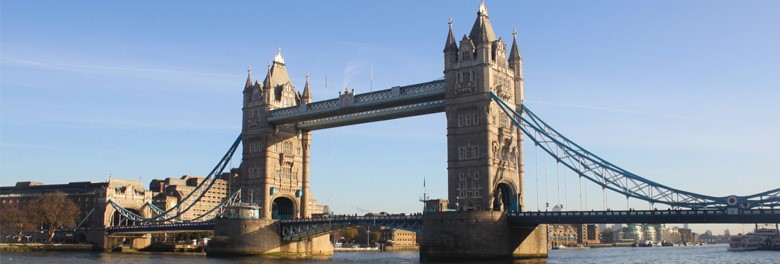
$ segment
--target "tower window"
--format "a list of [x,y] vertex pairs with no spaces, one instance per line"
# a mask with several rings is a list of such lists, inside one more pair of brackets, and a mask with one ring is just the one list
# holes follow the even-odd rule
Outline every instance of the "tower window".
[[478,159],[479,157],[479,146],[477,145],[466,145],[468,146],[464,146],[458,147],[458,159],[461,160]]

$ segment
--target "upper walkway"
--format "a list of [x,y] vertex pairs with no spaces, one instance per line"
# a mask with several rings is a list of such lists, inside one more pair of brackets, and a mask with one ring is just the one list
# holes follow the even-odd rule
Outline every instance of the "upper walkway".
[[339,98],[332,99],[272,110],[267,121],[272,124],[290,124],[295,123],[298,129],[313,130],[385,120],[440,112],[444,112],[444,95],[445,91],[444,80],[437,80],[428,82],[403,86],[361,94],[356,94],[347,92],[340,94]]

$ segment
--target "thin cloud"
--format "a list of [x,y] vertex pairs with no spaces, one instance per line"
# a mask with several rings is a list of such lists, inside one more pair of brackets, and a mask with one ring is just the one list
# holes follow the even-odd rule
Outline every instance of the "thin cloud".
[[178,130],[219,131],[237,131],[241,130],[233,124],[220,124],[211,122],[194,120],[170,122],[163,121],[155,122],[128,120],[121,120],[112,118],[79,117],[73,116],[61,116],[57,117],[49,117],[45,119],[38,120],[39,122],[12,122],[4,121],[0,123],[4,125],[19,126],[54,128],[91,129],[143,129],[166,130]]
[[579,104],[573,104],[556,102],[542,101],[528,100],[525,102],[529,102],[535,104],[561,106],[575,108],[588,109],[602,111],[622,113],[633,114],[662,117],[696,121],[702,121],[705,119],[693,117],[678,115],[671,115],[654,112],[633,110],[598,106]]
[[204,75],[213,76],[235,78],[242,77],[239,75],[208,72],[187,71],[179,70],[173,70],[149,68],[138,68],[114,66],[94,65],[72,64],[54,63],[50,62],[36,61],[17,58],[2,57],[2,64],[30,66],[44,68],[59,70],[87,70],[93,73],[102,73],[106,71],[126,71],[152,73],[180,74],[185,75],[196,75],[200,76]]
[[[363,63],[359,63],[351,62],[351,63],[346,66],[345,65],[343,76],[343,85],[341,86],[346,86],[350,84],[351,83],[355,84],[354,83],[355,78],[363,73],[363,67],[366,65]],[[353,89],[355,88],[350,88]]]

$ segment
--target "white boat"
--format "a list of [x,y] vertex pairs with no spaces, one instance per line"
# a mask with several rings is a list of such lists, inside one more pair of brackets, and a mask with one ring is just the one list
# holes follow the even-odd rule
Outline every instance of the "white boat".
[[728,251],[751,251],[758,250],[764,245],[764,241],[762,237],[753,235],[751,233],[747,235],[734,237],[730,239],[729,244]]
[[760,228],[756,228],[754,232],[746,235],[739,235],[730,239],[728,251],[742,251],[765,250],[774,250],[775,245],[780,238],[780,234],[777,229]]

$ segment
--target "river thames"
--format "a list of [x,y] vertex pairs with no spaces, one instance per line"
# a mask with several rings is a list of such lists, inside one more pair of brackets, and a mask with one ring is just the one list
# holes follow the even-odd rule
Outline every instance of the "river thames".
[[[314,264],[370,263],[375,264],[398,263],[420,263],[417,252],[360,252],[336,253],[331,259],[317,260],[289,260],[258,257],[214,258],[200,254],[144,253],[111,253],[89,252],[1,252],[0,263],[100,263],[123,264],[165,264],[174,263],[203,264],[228,263],[257,264]],[[464,262],[467,263],[550,263],[596,263],[600,264],[615,263],[780,263],[780,251],[727,252],[725,244],[713,245],[689,247],[619,248],[606,248],[579,250],[560,250],[550,251],[549,259],[524,260],[512,262]]]

